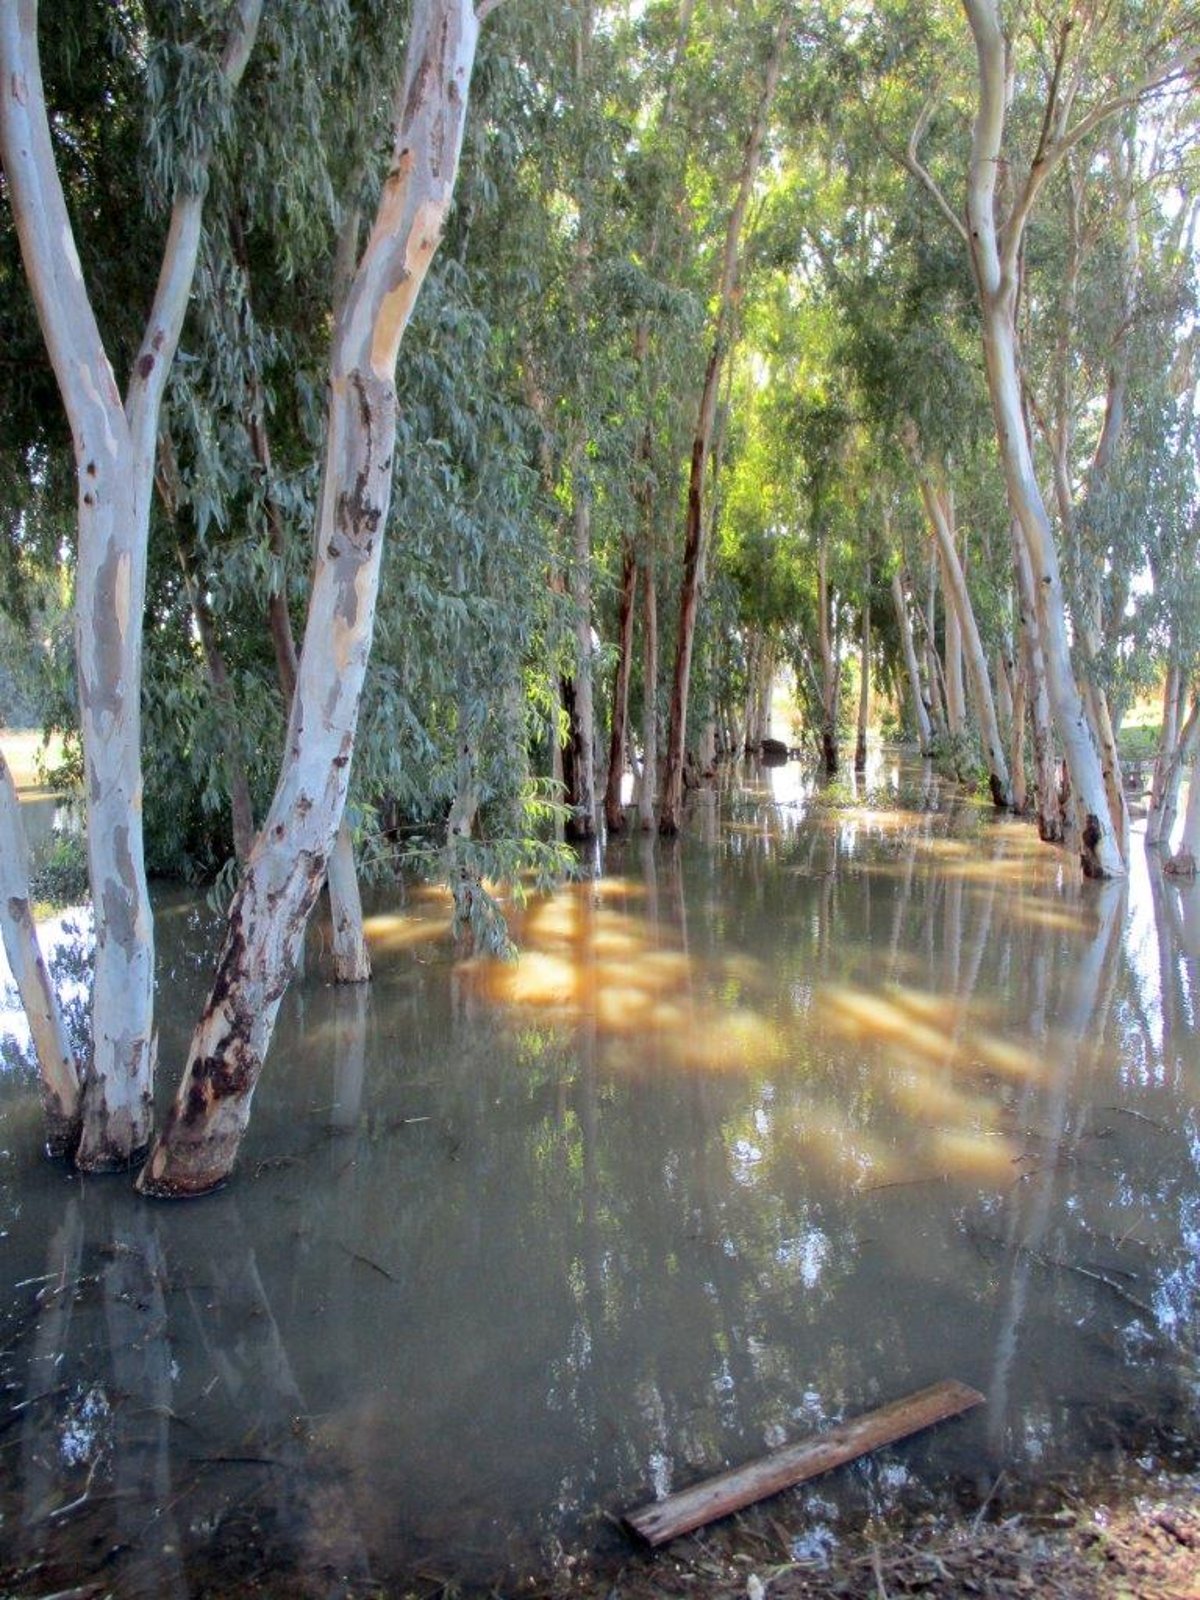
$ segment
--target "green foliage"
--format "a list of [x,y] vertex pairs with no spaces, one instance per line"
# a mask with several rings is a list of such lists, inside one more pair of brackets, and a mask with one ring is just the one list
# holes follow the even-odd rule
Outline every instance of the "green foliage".
[[40,906],[54,909],[87,903],[90,896],[85,842],[79,831],[64,831],[56,829],[49,845],[41,853],[30,874],[30,898]]

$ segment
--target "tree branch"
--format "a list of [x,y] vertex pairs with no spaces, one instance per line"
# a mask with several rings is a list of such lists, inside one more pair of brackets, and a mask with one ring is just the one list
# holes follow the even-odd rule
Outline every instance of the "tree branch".
[[[157,432],[157,414],[186,313],[200,243],[203,200],[202,193],[179,190],[174,201],[156,291],[127,390],[125,411],[139,456],[153,457]],[[220,71],[230,89],[236,88],[246,68],[257,33],[264,0],[237,0],[234,17],[220,60]],[[211,155],[211,142],[202,156],[206,167]]]
[[922,108],[901,159],[905,168],[923,186],[934,201],[942,215],[965,245],[969,243],[966,227],[927,168],[920,161],[917,153],[920,140],[932,117],[936,103],[930,98]]
[[1006,255],[1019,246],[1020,238],[1043,184],[1070,152],[1106,121],[1178,79],[1200,70],[1200,45],[1182,51],[1157,71],[1148,74],[1123,93],[1099,102],[1072,127],[1055,140],[1039,146],[1040,160],[1035,156],[1022,193],[1005,223]]

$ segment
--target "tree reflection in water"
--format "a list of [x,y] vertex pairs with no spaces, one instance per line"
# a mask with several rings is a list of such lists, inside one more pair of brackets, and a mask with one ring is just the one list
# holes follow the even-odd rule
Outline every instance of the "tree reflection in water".
[[[377,908],[369,923],[376,976],[368,991],[332,988],[318,953],[288,1006],[233,1190],[194,1207],[144,1208],[115,1186],[77,1186],[22,1154],[31,1126],[22,1084],[7,1085],[0,1216],[12,1265],[0,1479],[9,1562],[100,1573],[178,1593],[214,1566],[250,1583],[265,1572],[350,1593],[421,1569],[440,1581],[549,1569],[608,1534],[604,1514],[948,1374],[987,1392],[988,1413],[896,1448],[790,1501],[789,1517],[818,1535],[833,1506],[882,1511],[957,1487],[999,1506],[1022,1487],[1121,1449],[1167,1462],[1194,1452],[1200,1202],[1194,888],[1137,876],[1127,890],[1076,884],[1069,865],[1019,824],[994,822],[924,778],[889,795],[773,793],[764,781],[710,802],[698,837],[671,846],[636,836],[609,851],[608,874],[514,912],[520,963],[456,962],[438,896]],[[165,922],[162,962],[183,993],[204,968],[207,924],[183,914]],[[163,1060],[183,1048],[164,1017]]]

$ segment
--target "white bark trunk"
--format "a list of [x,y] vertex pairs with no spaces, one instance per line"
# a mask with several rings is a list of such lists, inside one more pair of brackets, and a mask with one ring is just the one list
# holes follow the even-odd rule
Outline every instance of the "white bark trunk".
[[1151,816],[1147,831],[1147,846],[1170,850],[1178,812],[1178,797],[1184,767],[1195,763],[1200,747],[1200,695],[1193,694],[1188,714],[1178,732],[1178,736],[1165,768],[1160,799]]
[[71,1155],[78,1141],[81,1121],[81,1089],[78,1069],[40,945],[30,906],[28,853],[19,800],[9,766],[0,753],[0,934],[30,1029],[41,1082],[47,1148],[52,1155]]
[[1164,679],[1162,718],[1149,799],[1145,838],[1147,849],[1156,846],[1161,832],[1161,812],[1173,757],[1178,740],[1181,705],[1182,677],[1177,659],[1173,656]]
[[[947,638],[949,642],[951,614],[956,616],[962,650],[970,679],[994,804],[1002,810],[1011,806],[1011,786],[992,693],[986,658],[956,545],[953,522],[953,506],[948,494],[934,484],[928,472],[918,461],[917,466],[922,496],[938,544],[947,599]],[[947,675],[950,680],[950,666],[947,662]]]
[[1188,796],[1179,849],[1168,861],[1166,870],[1176,875],[1195,877],[1197,872],[1197,862],[1200,858],[1200,764],[1194,761],[1189,780]]
[[986,367],[1009,506],[1021,529],[1033,569],[1050,704],[1068,766],[1074,800],[1082,815],[1081,864],[1085,875],[1104,878],[1124,876],[1127,866],[1110,821],[1104,778],[1071,663],[1064,594],[1057,549],[1029,447],[1022,408],[1016,306],[1022,229],[1043,176],[1033,176],[1001,239],[996,216],[996,186],[1004,160],[1003,141],[1007,99],[1007,45],[999,20],[997,0],[963,0],[977,51],[980,94],[973,132],[966,205],[970,253],[979,293]]
[[[946,709],[948,729],[951,735],[964,735],[966,730],[966,695],[963,668],[963,645],[961,615],[949,591],[949,583],[945,581],[946,597],[944,624],[944,658],[943,665],[946,693]],[[945,564],[939,547],[939,562],[945,580]]]
[[168,1121],[138,1182],[143,1192],[164,1197],[206,1192],[224,1180],[233,1166],[283,995],[290,979],[342,816],[374,615],[385,521],[390,502],[396,417],[395,370],[400,342],[444,227],[456,176],[478,31],[476,16],[466,0],[420,0],[414,5],[395,122],[392,161],[371,234],[334,333],[324,469],[308,617],[280,782],[234,901],[212,991],[194,1034],[187,1063]]
[[362,907],[351,832],[343,816],[327,866],[327,883],[331,916],[335,983],[346,984],[368,982],[371,976],[371,962],[365,936]]
[[910,619],[900,572],[898,568],[892,575],[891,589],[903,650],[919,746],[922,756],[929,756],[932,744],[932,730],[928,708],[923,697],[919,668]]
[[1037,805],[1039,835],[1044,842],[1063,842],[1063,824],[1057,797],[1056,766],[1052,724],[1032,573],[1028,550],[1015,519],[1012,526],[1015,582],[1019,608],[1019,621],[1027,700],[1033,732],[1034,756],[1033,763]]
[[[0,7],[0,151],[26,271],[73,436],[78,489],[75,637],[87,815],[88,860],[96,927],[92,1011],[92,1057],[83,1092],[83,1128],[76,1161],[86,1171],[126,1167],[143,1149],[150,1134],[153,1070],[153,927],[143,861],[140,690],[147,547],[159,410],[185,314],[200,238],[202,196],[180,192],[174,203],[156,292],[123,406],[88,296],[53,153],[37,48],[37,0],[9,0]],[[240,0],[220,66],[229,85],[241,79],[256,33],[263,0]]]

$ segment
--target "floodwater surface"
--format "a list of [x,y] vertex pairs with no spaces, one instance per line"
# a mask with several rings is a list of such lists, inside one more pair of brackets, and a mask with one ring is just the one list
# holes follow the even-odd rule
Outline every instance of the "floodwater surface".
[[[0,1078],[0,1382],[0,1547],[11,1593],[41,1594],[94,1576],[124,1595],[372,1593],[372,1585],[516,1585],[557,1575],[620,1539],[610,1520],[631,1507],[936,1380],[955,1376],[985,1393],[986,1407],[799,1491],[788,1512],[798,1556],[817,1558],[838,1518],[989,1498],[997,1486],[1071,1480],[1099,1461],[1190,1462],[1196,1451],[1200,1312],[1200,1053],[1196,1033],[1200,888],[1149,877],[1139,852],[1130,885],[1090,886],[1023,823],[1000,820],[912,773],[884,772],[871,796],[817,799],[795,768],[700,798],[689,833],[675,845],[635,837],[610,846],[603,874],[512,911],[518,962],[457,959],[438,894],[377,894],[368,922],[376,978],[362,990],[332,986],[320,926],[284,1009],[235,1181],[209,1201],[141,1203],[123,1180],[85,1180],[39,1160],[36,1094],[20,1069]],[[169,1096],[220,929],[200,903],[173,895],[158,904],[162,1097]]]

